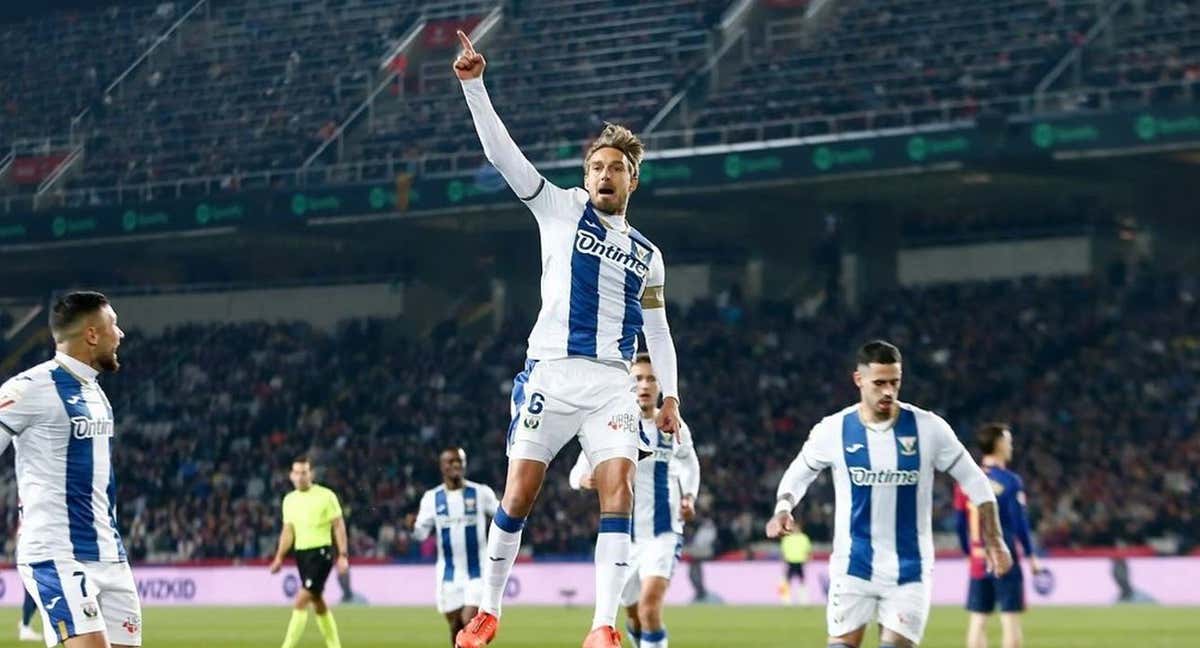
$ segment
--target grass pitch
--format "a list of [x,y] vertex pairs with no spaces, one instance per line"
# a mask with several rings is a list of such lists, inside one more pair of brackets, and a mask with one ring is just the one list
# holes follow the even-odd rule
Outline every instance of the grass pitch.
[[[1200,609],[1125,606],[1109,608],[1037,608],[1028,613],[1024,624],[1027,648],[1124,648],[1128,646],[1174,648],[1200,645]],[[665,616],[673,648],[721,648],[824,647],[824,612],[822,608],[692,606],[667,609]],[[156,608],[144,610],[145,648],[273,648],[279,646],[289,617],[289,608]],[[335,607],[336,616],[344,648],[443,648],[450,645],[445,622],[432,606],[428,608]],[[592,617],[590,608],[513,607],[507,610],[495,648],[574,648],[579,646]],[[922,648],[962,648],[967,614],[958,608],[934,608]],[[40,645],[15,641],[18,611],[9,609],[9,624],[0,623],[0,648]],[[324,645],[311,617],[301,648],[320,648]],[[993,622],[990,646],[1000,646],[998,620]],[[877,647],[877,636],[871,636],[863,648]]]

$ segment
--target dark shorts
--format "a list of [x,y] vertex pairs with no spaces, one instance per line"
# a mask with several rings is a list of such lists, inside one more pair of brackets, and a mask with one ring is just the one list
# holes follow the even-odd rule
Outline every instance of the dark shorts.
[[787,563],[786,577],[789,580],[796,578],[803,581],[805,577],[804,569],[805,563]]
[[333,546],[325,546],[310,549],[298,550],[294,552],[302,587],[311,593],[320,596],[323,592],[325,584],[333,565]]
[[1022,571],[1017,564],[1008,573],[999,578],[991,576],[970,580],[966,609],[972,612],[991,613],[998,607],[1001,612],[1022,612],[1026,609]]

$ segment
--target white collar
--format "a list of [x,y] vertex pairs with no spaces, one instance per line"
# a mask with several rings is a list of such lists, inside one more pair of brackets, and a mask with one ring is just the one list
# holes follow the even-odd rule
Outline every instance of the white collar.
[[94,382],[100,371],[63,352],[59,351],[55,353],[55,360],[69,372],[84,383]]

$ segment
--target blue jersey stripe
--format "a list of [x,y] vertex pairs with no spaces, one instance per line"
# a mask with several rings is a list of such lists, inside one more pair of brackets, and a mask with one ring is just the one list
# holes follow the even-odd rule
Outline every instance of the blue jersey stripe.
[[[455,568],[452,544],[450,530],[448,527],[443,527],[440,532],[441,546],[444,567],[442,578],[443,581],[454,581]],[[439,489],[435,494],[435,514],[440,515],[448,515],[448,505],[446,493],[444,489]]]
[[[872,487],[865,485],[856,485],[851,479],[851,505],[850,526],[851,546],[848,571],[849,575],[868,580],[872,577],[873,550],[872,543],[871,505]],[[871,467],[866,429],[861,422],[857,410],[846,414],[843,420],[842,441],[847,469],[859,468],[870,471]]]
[[[643,316],[641,302],[642,285],[644,280],[631,270],[626,270],[625,277],[625,289],[624,293],[625,309],[622,326],[622,334],[619,343],[619,348],[623,358],[631,361],[636,350],[637,335],[643,328]],[[630,252],[636,259],[638,250],[635,240],[631,238],[630,245]]]
[[[96,561],[100,559],[100,554],[93,507],[94,491],[94,438],[78,438],[72,432],[68,439],[66,470],[66,503],[68,514],[68,531],[75,559]],[[51,370],[52,378],[69,419],[91,419],[79,380],[62,367]]]
[[512,394],[513,412],[513,416],[507,431],[506,440],[506,448],[511,446],[516,426],[519,420],[519,410],[524,405],[525,397],[525,386],[528,381],[532,371],[537,362],[536,360],[527,360],[524,367],[523,371],[518,374],[514,377]]
[[[673,532],[670,498],[669,465],[669,460],[659,460],[655,457],[654,474],[654,515],[653,532],[655,536]],[[671,444],[663,444],[661,432],[656,432],[659,438],[657,445],[659,449],[672,448]]]
[[[569,310],[569,325],[567,350],[568,356],[596,357],[599,308],[599,280],[601,259],[596,255],[582,253],[576,247],[572,247]],[[605,240],[607,231],[601,223],[589,202],[579,222],[578,229],[587,231],[600,240]]]
[[468,576],[471,579],[481,578],[478,531],[478,526],[475,522],[478,508],[477,490],[471,486],[466,486],[464,490],[464,514],[467,520],[465,528],[465,541]]
[[54,631],[59,638],[60,642],[65,642],[69,638],[76,635],[75,623],[64,591],[63,586],[56,567],[54,561],[48,560],[30,564],[33,578],[36,584],[41,605],[50,621],[51,628],[43,628],[44,633]]
[[[899,563],[898,585],[922,581],[922,564],[918,534],[917,508],[918,486],[915,484],[896,487],[896,546]],[[902,471],[920,471],[920,458],[919,437],[915,415],[910,410],[902,409],[894,429],[897,454],[897,470]]]

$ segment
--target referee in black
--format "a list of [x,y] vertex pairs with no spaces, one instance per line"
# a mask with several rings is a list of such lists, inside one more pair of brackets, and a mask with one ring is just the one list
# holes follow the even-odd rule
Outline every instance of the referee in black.
[[341,508],[336,495],[328,488],[314,483],[311,462],[303,456],[293,460],[290,477],[295,489],[284,497],[282,505],[283,527],[274,559],[269,568],[273,575],[281,569],[283,559],[293,547],[302,587],[297,593],[292,614],[281,648],[294,648],[300,641],[306,625],[308,603],[312,603],[316,616],[317,625],[324,639],[326,648],[341,648],[337,627],[332,614],[323,597],[324,586],[335,560],[340,574],[348,571],[348,549],[346,528]]

